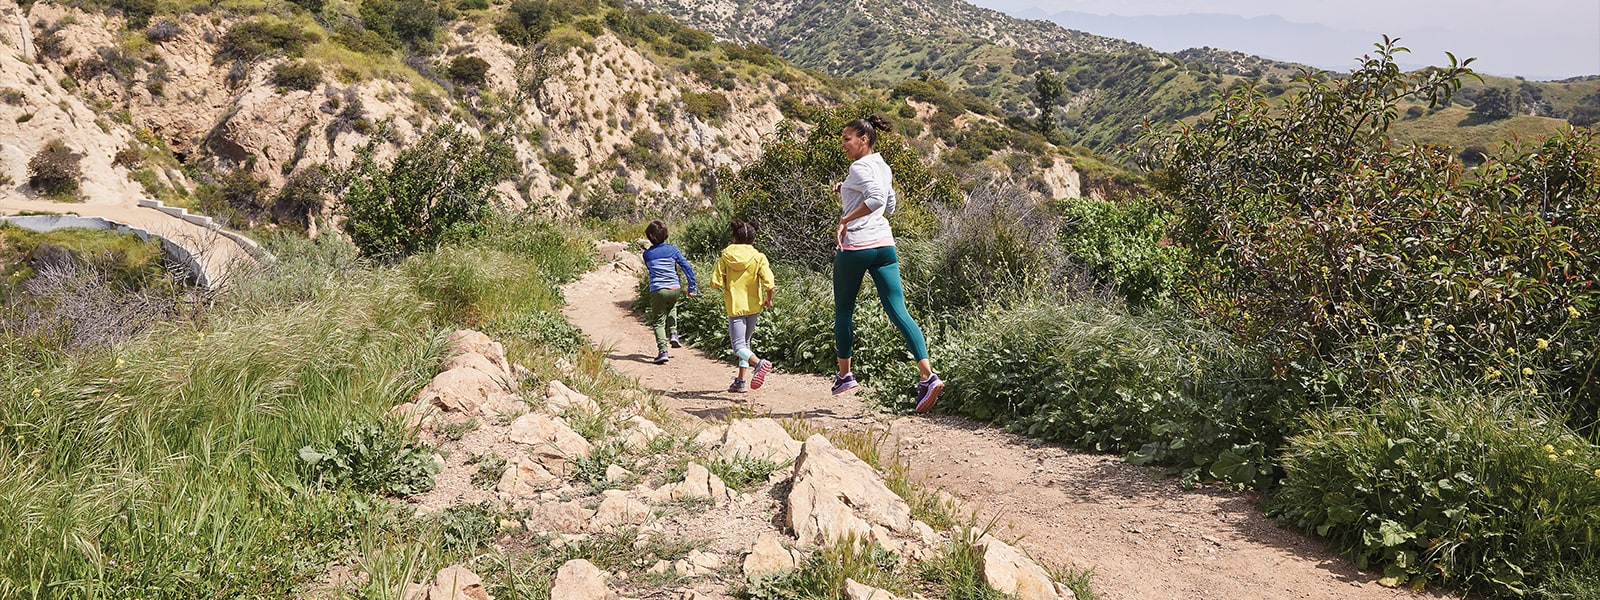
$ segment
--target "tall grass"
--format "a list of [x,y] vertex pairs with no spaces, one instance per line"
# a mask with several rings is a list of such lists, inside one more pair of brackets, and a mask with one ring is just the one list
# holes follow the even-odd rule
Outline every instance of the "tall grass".
[[[404,548],[432,545],[429,526],[411,525],[378,497],[345,489],[324,490],[308,479],[300,448],[327,447],[348,431],[375,427],[402,445],[413,443],[404,428],[387,417],[389,408],[412,397],[438,368],[444,335],[468,314],[491,319],[560,305],[554,282],[573,275],[587,261],[587,245],[567,241],[550,227],[527,223],[531,236],[468,240],[402,267],[364,265],[347,243],[276,240],[274,251],[283,261],[257,272],[240,271],[225,295],[198,321],[170,322],[119,346],[84,354],[0,345],[0,481],[0,598],[105,598],[278,597],[296,594],[323,570],[368,546],[402,546],[367,558],[385,581],[437,567],[450,553]],[[12,360],[23,353],[51,355],[51,360]],[[508,288],[508,280],[535,282]]]

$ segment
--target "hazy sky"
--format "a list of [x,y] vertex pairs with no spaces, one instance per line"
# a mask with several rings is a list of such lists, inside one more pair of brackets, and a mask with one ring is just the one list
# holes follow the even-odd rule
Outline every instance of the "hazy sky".
[[[1034,7],[1051,14],[1063,11],[1125,16],[1196,14],[1219,14],[1246,17],[1277,16],[1291,22],[1320,24],[1339,30],[1371,33],[1373,42],[1383,33],[1401,37],[1413,51],[1410,62],[1438,64],[1447,50],[1461,57],[1476,56],[1479,71],[1503,75],[1526,75],[1544,78],[1600,74],[1600,0],[1406,0],[1026,0],[968,0],[975,4],[1016,14]],[[1367,48],[1351,49],[1352,59]]]

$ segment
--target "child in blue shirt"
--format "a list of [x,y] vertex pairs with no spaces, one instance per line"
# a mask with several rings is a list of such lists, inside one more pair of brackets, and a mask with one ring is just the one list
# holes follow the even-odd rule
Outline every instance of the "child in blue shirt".
[[658,354],[654,360],[654,364],[665,364],[670,358],[667,347],[682,347],[677,331],[676,305],[683,295],[677,268],[681,267],[687,278],[687,295],[691,297],[697,296],[696,281],[692,267],[680,250],[673,245],[665,243],[668,236],[668,228],[658,219],[647,226],[645,233],[652,246],[643,252],[643,259],[648,272],[648,293],[649,321],[653,328],[658,348]]

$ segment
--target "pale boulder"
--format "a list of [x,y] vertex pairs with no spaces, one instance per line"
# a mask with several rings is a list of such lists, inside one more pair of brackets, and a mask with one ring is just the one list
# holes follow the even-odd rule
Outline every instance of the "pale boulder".
[[500,379],[474,368],[464,367],[441,371],[419,392],[418,403],[429,404],[447,412],[459,412],[471,414],[484,414],[485,405],[498,405],[516,398],[502,383]]
[[625,443],[630,449],[641,450],[645,448],[654,440],[665,433],[663,429],[648,419],[642,416],[634,415],[627,420],[629,426]]
[[747,578],[752,579],[765,575],[792,571],[798,566],[792,553],[782,545],[782,537],[772,532],[767,532],[760,535],[751,550],[742,563],[742,571]]
[[560,480],[560,478],[549,472],[540,462],[524,456],[519,456],[508,465],[496,487],[496,491],[514,498],[529,498],[538,495],[542,487]]
[[452,566],[441,570],[436,574],[434,585],[430,588],[427,596],[428,600],[492,600],[482,583],[481,578],[464,567],[458,566]]
[[441,371],[451,370],[459,368],[470,368],[478,370],[496,379],[507,389],[513,391],[517,390],[516,378],[509,372],[503,369],[481,354],[474,352],[465,352],[456,354],[448,359],[441,367]]
[[722,480],[698,463],[690,463],[686,469],[684,481],[665,485],[653,492],[650,497],[653,502],[660,503],[684,500],[707,499],[719,506],[731,499],[731,492]]
[[546,409],[560,415],[574,409],[586,412],[595,412],[600,410],[600,406],[591,398],[568,387],[559,380],[553,380],[547,385],[546,394]]
[[588,456],[592,449],[591,444],[559,418],[537,413],[530,413],[517,418],[510,426],[508,438],[513,442],[530,446],[534,458],[555,472],[564,472],[566,461]]
[[541,532],[577,533],[585,530],[589,522],[597,512],[586,508],[577,501],[564,502],[539,505],[532,510],[522,524],[530,532]]
[[787,499],[787,523],[802,545],[827,545],[851,535],[878,542],[891,550],[900,548],[893,535],[909,535],[913,532],[910,509],[906,502],[887,488],[882,478],[866,463],[847,451],[836,448],[823,435],[817,434],[807,439],[796,462],[793,487]]
[[798,457],[803,446],[801,442],[793,439],[780,423],[770,418],[735,420],[729,423],[720,441],[719,453],[725,457],[743,456],[777,462],[793,461]]
[[899,600],[899,598],[887,591],[882,589],[860,583],[852,579],[846,579],[845,586],[845,595],[848,600]]
[[558,569],[550,595],[551,600],[618,600],[619,596],[607,587],[605,581],[606,573],[588,561],[581,559],[567,561]]
[[603,493],[603,498],[595,515],[590,524],[591,529],[601,529],[609,527],[632,524],[643,524],[651,518],[651,506],[629,496],[626,492],[619,490],[608,490]]
[[446,344],[449,351],[446,355],[452,357],[457,354],[474,353],[482,355],[502,373],[508,378],[513,371],[512,366],[506,358],[503,346],[483,333],[471,330],[458,330],[450,335],[446,340]]
[[1075,600],[1075,594],[1064,586],[1054,581],[1046,571],[1020,550],[987,535],[980,538],[978,545],[984,549],[983,560],[983,571],[987,583],[997,590],[1024,600]]

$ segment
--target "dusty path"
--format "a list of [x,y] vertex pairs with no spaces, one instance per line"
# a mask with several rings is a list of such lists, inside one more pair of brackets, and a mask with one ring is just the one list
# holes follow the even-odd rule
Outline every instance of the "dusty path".
[[634,273],[607,265],[566,287],[567,316],[602,348],[608,348],[613,367],[660,394],[669,406],[703,418],[718,418],[742,402],[757,412],[780,416],[801,415],[832,427],[888,427],[917,476],[943,487],[1024,537],[1020,544],[1037,557],[1052,563],[1094,568],[1094,588],[1106,600],[1149,599],[1202,599],[1235,600],[1262,598],[1373,599],[1448,597],[1384,588],[1315,539],[1284,529],[1261,514],[1252,495],[1207,489],[1185,490],[1153,469],[1131,466],[1112,456],[1096,455],[1030,441],[969,419],[948,415],[893,417],[867,412],[853,395],[831,397],[827,378],[779,372],[760,390],[745,394],[726,393],[734,367],[691,348],[676,349],[668,365],[652,365],[655,349],[653,335],[629,309],[637,282]]

